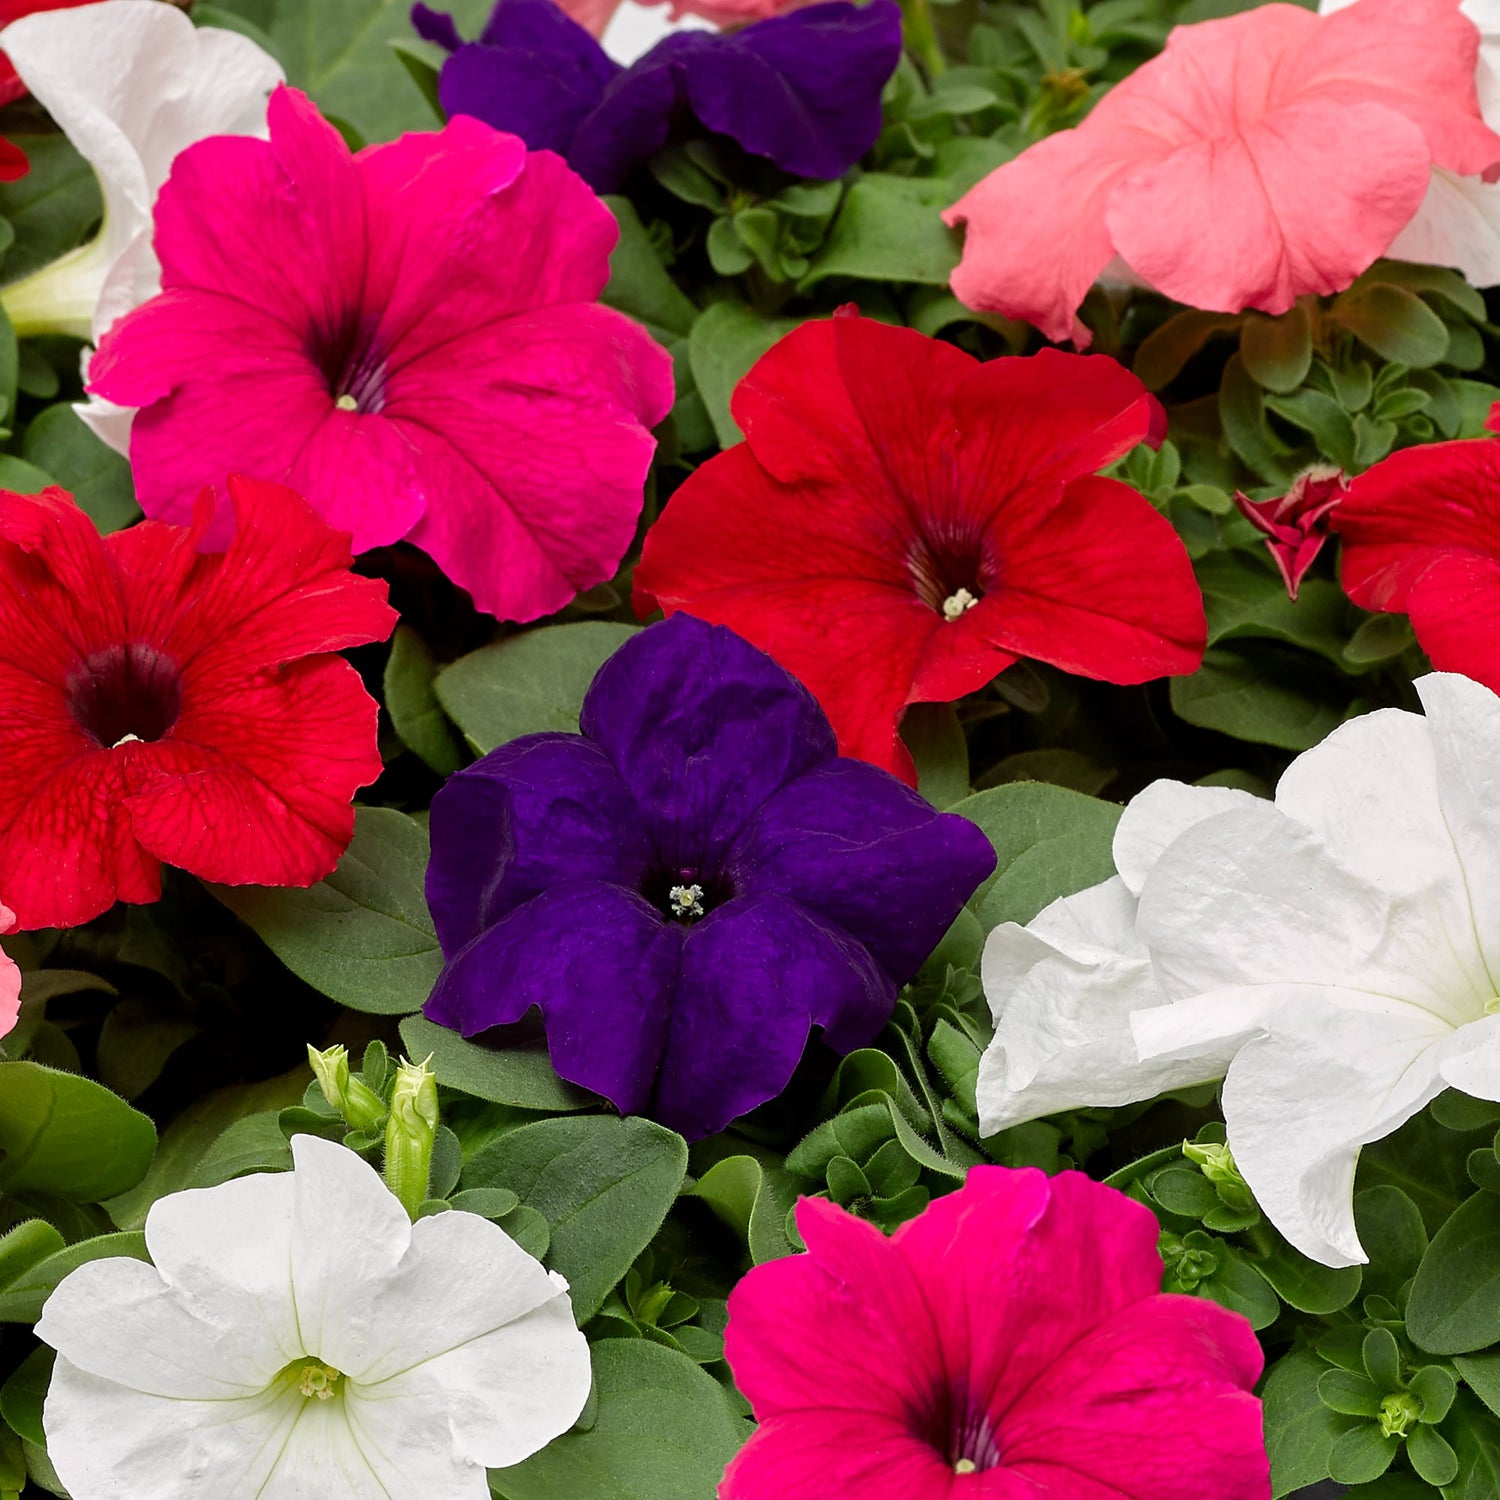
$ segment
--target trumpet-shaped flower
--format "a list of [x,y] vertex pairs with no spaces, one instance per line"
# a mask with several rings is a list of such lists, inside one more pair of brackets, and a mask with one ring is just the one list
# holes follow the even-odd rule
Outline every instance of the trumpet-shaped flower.
[[329,523],[351,532],[356,552],[405,538],[424,550],[489,613],[523,620],[550,613],[613,573],[634,535],[654,443],[649,431],[672,406],[671,358],[634,322],[596,302],[619,230],[611,213],[560,160],[467,117],[354,155],[303,95],[283,87],[270,100],[270,141],[217,138],[183,152],[158,200],[156,248],[163,265],[163,292],[109,329],[90,368],[93,392],[137,408],[130,449],[139,500],[148,515],[184,520],[205,477],[240,471],[293,485]]
[[152,1205],[144,1228],[152,1265],[124,1257],[95,1260],[67,1275],[46,1303],[37,1333],[59,1352],[43,1412],[50,1459],[74,1500],[378,1500],[403,1494],[429,1500],[487,1500],[486,1468],[514,1465],[571,1426],[589,1395],[590,1361],[561,1276],[548,1272],[495,1224],[454,1210],[413,1222],[373,1169],[345,1147],[306,1135],[292,1139],[293,1171],[246,1176],[213,1188],[173,1193]]
[[835,726],[843,753],[871,761],[915,783],[914,763],[898,736],[899,717],[909,703],[952,700],[983,686],[1021,656],[1124,684],[1196,669],[1205,641],[1204,605],[1185,550],[1173,527],[1137,491],[1095,472],[1165,431],[1164,413],[1138,380],[1110,359],[1050,352],[980,364],[950,344],[859,317],[837,316],[795,329],[754,366],[735,391],[733,409],[747,440],[700,467],[675,493],[647,539],[635,580],[639,611],[656,604],[727,625],[768,652],[810,688]]
[[633,169],[661,148],[684,120],[696,120],[701,129],[722,134],[793,174],[819,178],[838,178],[873,145],[882,128],[881,94],[901,54],[901,13],[892,0],[819,4],[724,35],[685,31],[666,37],[626,69],[613,61],[583,27],[568,19],[551,0],[499,0],[479,41],[460,44],[452,18],[418,4],[412,16],[421,34],[453,50],[440,75],[439,92],[446,113],[470,115],[522,137],[532,149],[554,150],[600,192],[621,190]]
[[960,1190],[939,1199],[888,1239],[874,1226],[827,1201],[803,1199],[795,1212],[808,1252],[756,1266],[730,1295],[725,1357],[761,1425],[727,1469],[719,1500],[823,1500],[833,1496],[885,1500],[1269,1500],[1270,1486],[1259,1402],[1252,1393],[1263,1356],[1246,1319],[1204,1299],[1162,1293],[1157,1221],[1150,1210],[1084,1175],[977,1166]]
[[[94,240],[0,291],[0,299],[18,333],[62,332],[96,344],[114,320],[157,293],[161,271],[152,244],[152,207],[178,153],[208,135],[265,134],[266,98],[282,77],[280,66],[247,37],[220,28],[194,26],[180,9],[154,0],[99,0],[76,9],[49,9],[13,22],[0,38],[22,80],[50,114],[98,176],[104,200],[104,221]],[[76,408],[98,435],[121,452],[127,452],[130,414],[96,400]],[[222,480],[223,472],[198,478]]]
[[[1224,1074],[1223,1109],[1234,1160],[1265,1214],[1299,1250],[1331,1266],[1363,1261],[1351,1204],[1359,1148],[1389,1134],[1448,1086],[1487,1100],[1500,1095],[1500,697],[1464,676],[1434,674],[1417,683],[1427,716],[1389,709],[1354,719],[1291,764],[1272,802],[1251,799],[1209,815],[1205,789],[1176,789],[1154,835],[1132,836],[1139,903],[1113,984],[1103,941],[1079,971],[1054,964],[1046,994],[1031,995],[1032,1025],[1050,1027],[1072,1058],[1068,1093],[1073,1104],[1150,1098],[1174,1072],[1181,1082]],[[1014,1090],[989,1123],[1025,1118],[1057,1106],[1044,1090],[1018,1099]],[[1092,1046],[1099,1069],[1098,1098],[1087,1081],[1082,1050]],[[1004,1013],[1011,992],[990,968],[991,999]]]
[[1419,643],[1437,669],[1460,672],[1500,692],[1500,442],[1489,438],[1422,445],[1394,453],[1356,478],[1331,519],[1341,543],[1340,581],[1352,600],[1368,610],[1408,613]]
[[31,497],[0,492],[0,801],[0,883],[23,928],[74,925],[92,919],[114,903],[156,901],[164,861],[223,884],[309,885],[331,872],[354,833],[353,793],[380,774],[375,705],[351,665],[331,653],[388,636],[395,622],[384,584],[352,575],[348,540],[326,527],[298,496],[277,486],[232,477],[219,529],[233,530],[227,552],[203,550],[214,511],[212,491],[201,496],[191,528],[150,521],[102,539],[87,516],[59,489]]
[[1436,166],[1461,175],[1483,173],[1500,161],[1500,140],[1481,119],[1474,79],[1480,37],[1455,0],[1362,0],[1337,14],[1321,17],[1289,4],[1266,4],[1224,19],[1177,28],[1163,53],[1107,92],[1081,126],[1047,137],[985,178],[944,215],[949,224],[967,224],[967,239],[952,287],[967,305],[1030,320],[1052,339],[1089,340],[1075,311],[1097,276],[1117,257],[1135,277],[1171,297],[1204,310],[1285,312],[1300,294],[1340,291],[1385,252],[1422,205]]
[[889,1018],[899,986],[911,978],[996,860],[990,842],[972,822],[940,813],[886,773],[837,756],[832,730],[808,693],[771,660],[729,631],[679,614],[632,639],[600,669],[582,707],[582,735],[536,734],[514,740],[452,777],[433,800],[427,894],[447,963],[426,1007],[428,1017],[470,1035],[540,1010],[558,1074],[608,1097],[622,1112],[649,1114],[691,1138],[710,1134],[785,1088],[816,1025],[839,1052],[868,1044]]

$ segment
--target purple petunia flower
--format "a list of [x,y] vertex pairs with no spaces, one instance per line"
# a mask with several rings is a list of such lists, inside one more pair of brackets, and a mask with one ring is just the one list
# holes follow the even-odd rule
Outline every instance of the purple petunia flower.
[[884,770],[838,756],[833,731],[812,696],[772,660],[728,630],[679,614],[629,641],[599,670],[583,706],[580,735],[537,733],[506,744],[451,778],[432,803],[427,894],[447,963],[425,1010],[429,1018],[470,1035],[541,1009],[553,1065],[562,1077],[606,1096],[623,1112],[648,1114],[693,1139],[714,1132],[786,1087],[815,1024],[840,1053],[868,1044],[888,1019],[899,987],[913,975],[995,862],[993,847],[973,822],[935,810]]
[[733,33],[680,32],[668,36],[627,69],[611,60],[592,36],[550,0],[499,0],[478,42],[462,43],[452,18],[418,3],[411,14],[418,33],[453,53],[440,72],[439,97],[447,115],[467,114],[522,138],[530,148],[556,150],[599,193],[618,190],[634,168],[665,145],[675,123],[685,114],[799,177],[837,179],[873,145],[881,129],[881,94],[901,55],[901,18],[894,0],[873,0],[862,7],[836,0],[749,25]]

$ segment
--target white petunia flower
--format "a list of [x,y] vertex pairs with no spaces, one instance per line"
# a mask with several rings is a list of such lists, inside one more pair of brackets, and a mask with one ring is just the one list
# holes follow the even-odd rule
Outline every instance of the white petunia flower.
[[[194,26],[182,10],[155,0],[103,0],[96,4],[26,16],[0,31],[0,44],[26,85],[98,176],[104,200],[103,224],[94,240],[0,291],[0,299],[18,334],[65,333],[96,343],[114,321],[158,292],[161,271],[152,247],[153,204],[177,154],[201,138],[224,134],[266,135],[267,96],[283,76],[280,65],[247,37],[224,29]],[[101,438],[123,453],[127,450],[131,411],[95,401],[76,409]]]
[[590,1385],[590,1360],[562,1279],[547,1272],[492,1222],[454,1210],[412,1222],[375,1171],[343,1146],[300,1135],[293,1140],[294,1172],[251,1175],[213,1188],[169,1194],[151,1208],[144,1230],[153,1265],[122,1257],[95,1261],[72,1272],[49,1298],[36,1332],[59,1352],[43,1415],[49,1458],[76,1500],[390,1500],[487,1500],[486,1468],[514,1465],[569,1428],[585,1405]]
[[[1427,194],[1414,219],[1400,233],[1385,253],[1391,259],[1458,269],[1476,287],[1500,285],[1500,183],[1488,184],[1480,176],[1464,177],[1435,167]],[[1464,0],[1459,9],[1480,30],[1481,44],[1475,79],[1482,116],[1491,129],[1500,130],[1500,0]],[[1344,9],[1358,0],[1320,0],[1319,12],[1325,14]]]
[[[1267,1217],[1303,1253],[1332,1266],[1365,1260],[1352,1217],[1353,1182],[1360,1147],[1391,1133],[1446,1087],[1500,1101],[1500,697],[1463,677],[1437,673],[1417,684],[1427,716],[1388,709],[1352,720],[1287,768],[1274,803],[1253,801],[1195,822],[1168,841],[1143,877],[1131,939],[1149,958],[1150,976],[1132,973],[1131,987],[1060,980],[1038,1023],[1060,1034],[1070,1015],[1094,1013],[1067,1048],[1107,1035],[1101,1085],[1111,1102],[1152,1097],[1164,1068],[1204,1069],[1227,1062],[1223,1099],[1229,1148]],[[1135,1060],[1117,1025],[1120,1010],[1129,1010]]]

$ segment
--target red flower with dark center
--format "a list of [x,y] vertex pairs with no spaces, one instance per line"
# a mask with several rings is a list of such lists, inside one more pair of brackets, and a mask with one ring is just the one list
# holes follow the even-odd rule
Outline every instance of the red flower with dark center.
[[0,885],[22,928],[77,925],[115,903],[157,900],[162,862],[224,884],[309,885],[332,871],[353,834],[352,796],[382,770],[376,742],[377,708],[352,667],[332,652],[387,637],[396,622],[382,583],[353,575],[348,536],[325,525],[298,495],[279,486],[236,477],[227,486],[235,515],[234,538],[223,553],[201,548],[215,509],[211,490],[201,495],[191,527],[149,521],[103,538],[69,496],[54,487],[35,497],[0,492],[0,796]]
[[1428,444],[1395,452],[1353,480],[1331,521],[1341,540],[1341,583],[1353,602],[1368,610],[1408,613],[1419,644],[1439,671],[1459,672],[1500,692],[1500,442],[1486,438]]
[[705,464],[680,487],[649,534],[635,579],[637,610],[682,611],[728,626],[772,655],[811,689],[832,721],[842,750],[915,781],[914,764],[896,732],[909,703],[950,700],[982,687],[1021,656],[1120,684],[1193,671],[1201,661],[1206,635],[1202,600],[1186,551],[1171,525],[1137,491],[1095,472],[1166,431],[1163,410],[1136,378],[1110,359],[1055,351],[981,364],[960,350],[910,330],[845,315],[798,327],[758,362],[735,391],[733,410],[747,440]]

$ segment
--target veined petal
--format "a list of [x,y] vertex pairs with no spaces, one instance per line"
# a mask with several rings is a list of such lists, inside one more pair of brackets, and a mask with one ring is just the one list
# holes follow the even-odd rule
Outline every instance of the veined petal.
[[1147,879],[1165,850],[1183,833],[1200,822],[1219,813],[1253,806],[1258,799],[1248,792],[1233,788],[1189,785],[1164,779],[1154,782],[1130,800],[1116,828],[1111,852],[1123,883],[1138,898]]

